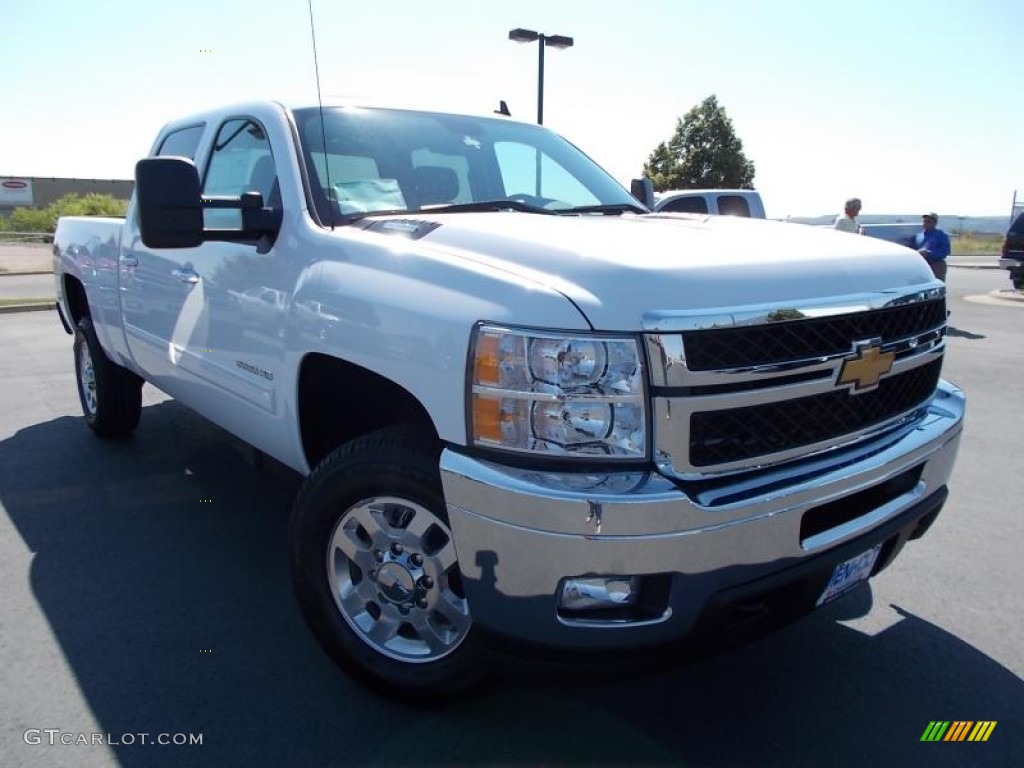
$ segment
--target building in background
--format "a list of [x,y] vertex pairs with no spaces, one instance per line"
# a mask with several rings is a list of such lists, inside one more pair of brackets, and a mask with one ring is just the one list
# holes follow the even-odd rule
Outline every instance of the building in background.
[[90,194],[107,194],[119,199],[128,200],[133,192],[134,182],[129,180],[82,179],[66,178],[23,177],[0,176],[0,215],[7,216],[15,207],[26,207],[45,208],[62,196],[73,193],[82,196]]

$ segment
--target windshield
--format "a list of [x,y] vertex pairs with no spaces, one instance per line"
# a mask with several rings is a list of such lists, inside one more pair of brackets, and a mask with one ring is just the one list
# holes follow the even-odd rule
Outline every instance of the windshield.
[[296,110],[295,114],[303,157],[312,186],[313,200],[322,223],[339,224],[371,213],[414,212],[448,207],[454,211],[486,210],[486,202],[509,200],[516,202],[515,210],[567,211],[573,208],[642,210],[635,199],[599,166],[566,140],[541,127],[498,119],[398,110],[358,108],[325,108],[322,131],[318,108]]

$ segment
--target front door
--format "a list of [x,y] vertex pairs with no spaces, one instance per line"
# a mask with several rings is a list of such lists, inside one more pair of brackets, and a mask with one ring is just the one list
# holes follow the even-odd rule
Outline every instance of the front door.
[[[162,390],[185,397],[201,413],[244,437],[253,418],[273,412],[283,350],[288,288],[294,278],[278,248],[258,248],[256,243],[209,242],[192,249],[148,250],[138,242],[131,254],[135,263],[124,283],[123,302],[131,352]],[[238,196],[247,191],[260,191],[266,205],[281,206],[275,161],[266,131],[256,118],[240,117],[225,120],[217,130],[203,176],[203,196]],[[240,210],[204,210],[205,229],[240,229]]]

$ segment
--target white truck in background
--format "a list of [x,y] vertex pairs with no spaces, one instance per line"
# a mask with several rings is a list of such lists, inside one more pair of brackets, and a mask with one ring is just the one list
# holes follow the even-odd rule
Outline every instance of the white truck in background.
[[464,691],[490,669],[493,646],[544,647],[582,654],[720,645],[763,631],[838,597],[891,563],[906,542],[925,533],[944,503],[962,428],[964,394],[939,378],[945,349],[945,289],[916,254],[880,241],[766,221],[651,213],[574,146],[542,127],[497,118],[344,106],[294,108],[256,101],[168,122],[136,169],[136,191],[125,219],[61,218],[54,241],[60,318],[74,338],[74,361],[85,420],[99,437],[125,438],[138,428],[144,380],[306,477],[292,512],[288,546],[295,590],[306,619],[325,651],[356,676],[395,692],[429,698]]
[[725,215],[762,219],[766,218],[764,204],[758,191],[746,189],[694,189],[666,191],[655,196],[652,210],[656,212]]
[[860,225],[859,233],[865,236],[877,238],[898,244],[916,251],[915,236],[922,231],[921,223],[873,223]]

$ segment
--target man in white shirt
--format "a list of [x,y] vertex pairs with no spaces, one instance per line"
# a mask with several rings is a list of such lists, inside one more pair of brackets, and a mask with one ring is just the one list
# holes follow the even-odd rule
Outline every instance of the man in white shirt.
[[852,198],[847,200],[845,204],[844,213],[836,217],[833,226],[836,230],[857,234],[859,231],[859,224],[856,219],[861,209],[861,200],[858,198]]

